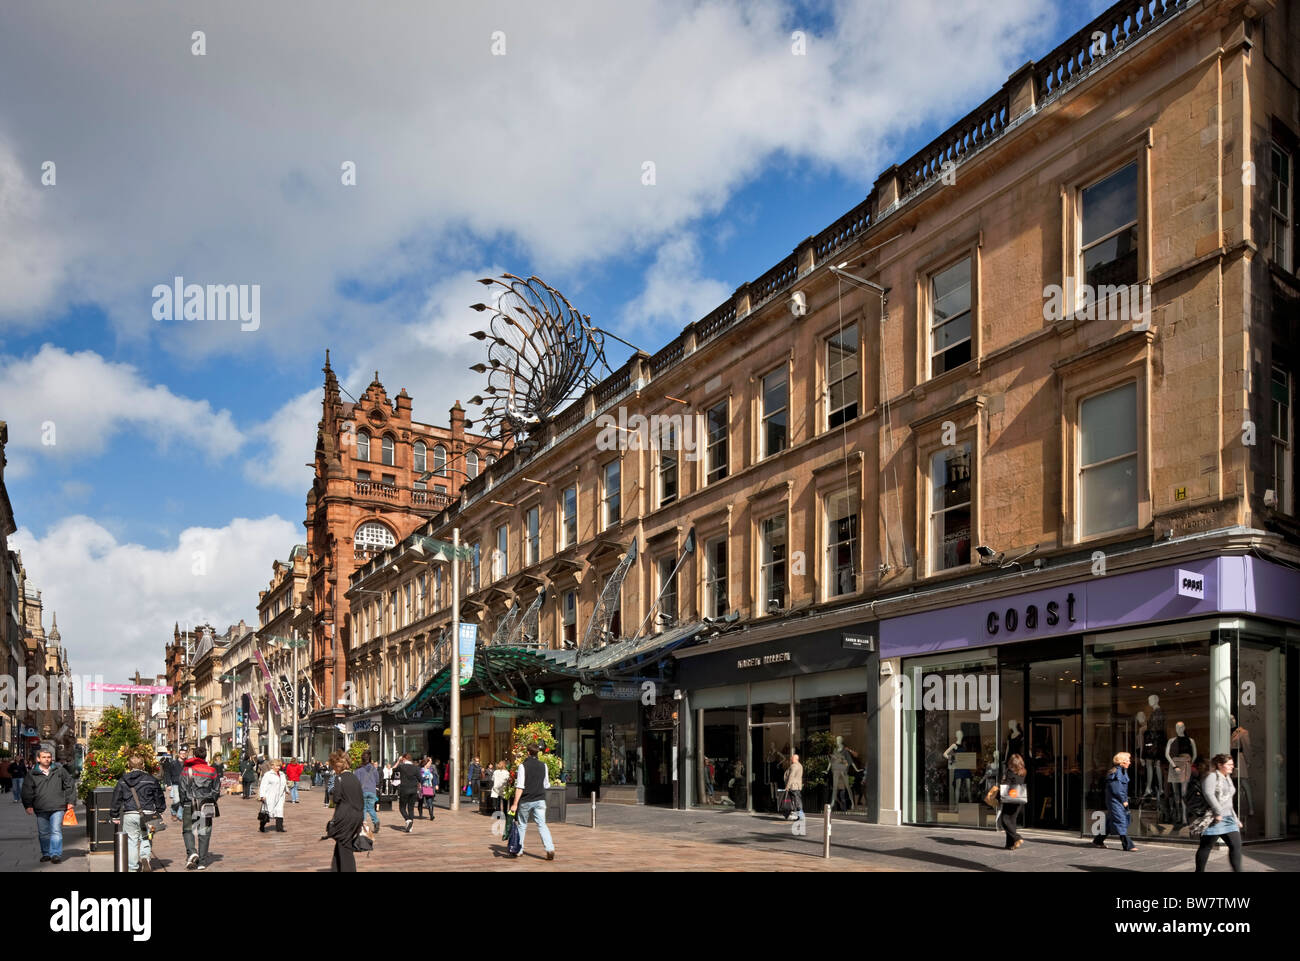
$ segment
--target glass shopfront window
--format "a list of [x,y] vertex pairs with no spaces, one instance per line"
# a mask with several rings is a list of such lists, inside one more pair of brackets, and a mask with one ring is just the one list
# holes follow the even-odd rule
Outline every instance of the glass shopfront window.
[[1085,751],[1087,834],[1104,833],[1106,779],[1116,753],[1129,752],[1133,759],[1129,772],[1130,837],[1188,837],[1186,799],[1197,757],[1210,758],[1216,749],[1211,712],[1215,676],[1225,672],[1214,667],[1222,643],[1213,642],[1210,630],[1163,637],[1096,636],[1086,642],[1084,665]]
[[[1295,730],[1297,686],[1294,682],[1300,675],[1300,643],[1288,642],[1284,628],[1243,620],[1237,629],[1220,631],[1221,637],[1235,639],[1234,694],[1228,726],[1226,751],[1234,760],[1235,801],[1243,840],[1275,839],[1300,832],[1300,819],[1297,815],[1295,790],[1288,790],[1288,759],[1291,755],[1287,732]],[[1295,764],[1290,769],[1294,779]]]
[[868,779],[873,759],[869,755],[869,712],[866,671],[861,668],[796,678],[796,750],[803,766],[803,801],[805,810],[817,812],[829,803],[837,815],[870,816],[874,794]]
[[833,804],[837,813],[870,818],[877,802],[869,749],[871,733],[868,669],[863,667],[700,690],[691,695],[696,745],[692,805],[731,807],[758,812],[776,812],[792,753],[799,753],[803,767],[803,804],[806,811],[819,811],[824,804]]
[[636,785],[638,781],[638,737],[636,721],[632,720],[605,724],[602,762],[601,783],[613,785]]
[[984,792],[998,779],[999,683],[997,661],[986,649],[951,655],[905,661],[898,690],[903,710],[904,743],[909,775],[904,782],[904,817],[910,823],[947,824],[993,828],[996,813],[981,802]]

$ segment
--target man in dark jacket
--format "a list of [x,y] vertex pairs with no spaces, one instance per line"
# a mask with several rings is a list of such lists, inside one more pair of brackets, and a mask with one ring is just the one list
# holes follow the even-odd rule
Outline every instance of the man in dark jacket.
[[183,769],[177,753],[172,753],[162,761],[162,783],[170,799],[170,809],[174,820],[180,821],[181,801],[179,793],[179,779]]
[[73,809],[76,796],[75,778],[61,765],[53,763],[51,751],[42,748],[38,753],[36,765],[32,767],[24,781],[22,789],[22,803],[28,814],[34,814],[37,820],[38,834],[43,862],[61,863],[63,850],[62,823],[65,812]]
[[148,822],[155,815],[160,815],[167,806],[161,785],[145,768],[144,757],[134,753],[128,760],[129,770],[117,782],[112,802],[111,815],[114,822],[120,822],[128,840],[128,872],[152,871],[152,853]]
[[206,763],[206,750],[201,746],[194,749],[193,756],[185,761],[183,771],[179,779],[183,810],[183,833],[187,854],[186,869],[191,870],[205,870],[213,818],[219,815],[216,804],[220,791],[220,781],[215,769]]
[[26,764],[21,757],[14,760],[11,765],[10,770],[13,787],[14,803],[20,802],[23,783],[28,771]]
[[398,788],[400,816],[405,820],[405,829],[408,834],[412,831],[414,817],[414,804],[419,793],[421,783],[419,770],[411,760],[409,754],[403,754],[399,760],[397,775],[400,779]]
[[243,797],[246,799],[251,798],[253,786],[257,778],[257,766],[254,760],[251,756],[247,756],[242,760],[241,771],[241,777],[243,788]]

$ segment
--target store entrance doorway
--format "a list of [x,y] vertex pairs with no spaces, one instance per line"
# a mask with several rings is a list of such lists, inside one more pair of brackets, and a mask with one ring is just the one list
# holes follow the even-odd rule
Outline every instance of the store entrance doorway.
[[1028,827],[1079,832],[1083,831],[1082,718],[1081,652],[1076,641],[1020,645],[999,651],[1003,729],[1001,760],[1003,765],[1010,754],[1020,753],[1025,763],[1029,802],[1022,823]]
[[579,737],[579,798],[588,799],[595,791],[599,797],[600,773],[601,769],[600,746],[600,718],[589,718],[580,720]]
[[644,732],[645,758],[645,804],[651,805],[671,806],[673,800],[672,791],[672,730],[648,730]]

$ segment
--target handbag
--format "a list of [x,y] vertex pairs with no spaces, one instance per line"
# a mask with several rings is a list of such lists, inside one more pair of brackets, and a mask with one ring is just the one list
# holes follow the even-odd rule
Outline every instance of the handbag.
[[999,796],[1002,804],[1024,804],[1028,802],[1027,789],[1024,785],[1003,783],[999,787]]
[[517,855],[522,849],[519,829],[517,818],[511,815],[509,832],[507,840],[507,850],[510,855]]
[[984,797],[984,803],[989,807],[995,809],[999,807],[1001,788],[999,784],[994,784],[986,793]]
[[431,785],[423,785],[421,788],[421,792],[422,796],[427,797],[432,797],[434,794],[434,787]]
[[1213,812],[1208,810],[1188,825],[1188,830],[1189,836],[1194,838],[1202,836],[1205,830],[1209,828],[1214,822],[1214,816]]

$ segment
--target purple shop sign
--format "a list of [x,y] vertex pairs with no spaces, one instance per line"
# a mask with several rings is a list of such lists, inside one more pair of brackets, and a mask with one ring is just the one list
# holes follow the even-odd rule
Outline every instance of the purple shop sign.
[[1251,557],[1236,556],[1215,558],[1124,574],[1104,575],[1058,587],[881,620],[880,639],[882,657],[910,656],[970,648],[1217,614],[1248,613],[1300,622],[1300,573]]

